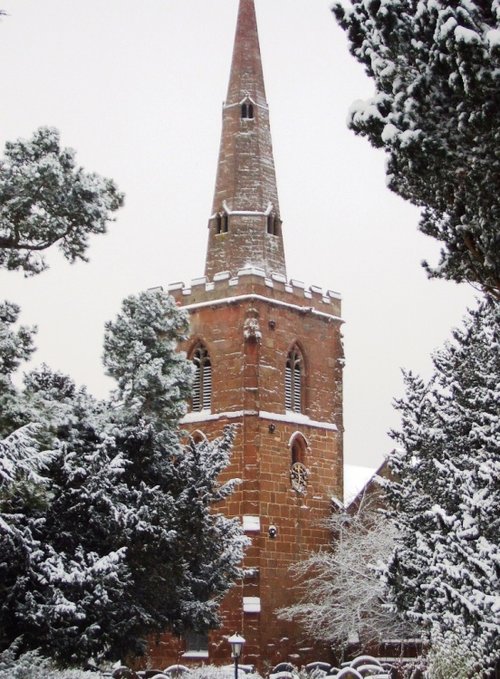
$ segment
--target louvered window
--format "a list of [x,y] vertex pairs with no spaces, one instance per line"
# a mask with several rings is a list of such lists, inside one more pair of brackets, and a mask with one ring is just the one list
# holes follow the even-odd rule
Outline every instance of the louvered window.
[[301,355],[297,348],[294,348],[288,355],[285,372],[285,409],[296,412],[302,412],[302,385],[303,363]]
[[192,411],[211,410],[212,380],[212,371],[210,358],[207,350],[204,345],[199,345],[194,351],[192,359],[196,369],[195,380],[194,379],[192,398]]

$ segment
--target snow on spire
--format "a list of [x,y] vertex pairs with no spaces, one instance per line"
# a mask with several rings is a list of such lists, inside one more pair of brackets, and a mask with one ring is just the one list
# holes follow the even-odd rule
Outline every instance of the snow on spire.
[[254,0],[240,0],[236,32],[227,98],[223,108],[223,125],[212,214],[209,224],[210,231],[206,263],[206,274],[209,278],[221,271],[237,272],[246,264],[261,268],[268,274],[275,273],[286,275],[280,215],[268,109],[265,90]]

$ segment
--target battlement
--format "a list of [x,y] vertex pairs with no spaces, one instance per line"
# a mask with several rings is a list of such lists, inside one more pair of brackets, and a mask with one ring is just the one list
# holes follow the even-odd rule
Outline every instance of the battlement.
[[341,297],[339,293],[329,290],[325,291],[317,286],[306,286],[303,282],[293,279],[289,281],[283,276],[279,274],[273,274],[268,278],[262,269],[250,267],[239,270],[235,277],[228,272],[223,272],[216,274],[211,281],[206,277],[195,278],[188,286],[182,282],[170,283],[165,290],[174,297],[180,306],[186,307],[223,300],[235,300],[239,297],[250,295],[256,295],[280,302],[300,307],[306,309],[310,308],[328,315],[340,318],[341,314]]

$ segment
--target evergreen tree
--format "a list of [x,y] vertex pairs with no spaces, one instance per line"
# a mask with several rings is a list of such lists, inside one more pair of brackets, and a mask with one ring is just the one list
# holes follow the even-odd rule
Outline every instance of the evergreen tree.
[[[125,548],[103,554],[73,544],[69,550],[59,549],[50,519],[62,487],[57,484],[58,471],[73,460],[72,453],[88,431],[86,414],[95,415],[96,406],[84,390],[77,390],[69,378],[55,374],[45,367],[27,377],[25,390],[20,391],[13,385],[12,374],[33,351],[32,339],[35,330],[23,326],[14,330],[20,307],[4,301],[0,306],[0,648],[4,648],[20,633],[25,647],[41,647],[64,659],[88,656],[94,652],[102,653],[108,642],[95,621],[106,621],[121,598],[128,574],[123,564]],[[56,242],[68,260],[85,259],[88,234],[104,232],[112,213],[122,205],[123,198],[112,181],[83,171],[75,165],[74,150],[60,148],[58,131],[42,127],[27,141],[22,140],[7,144],[5,158],[0,161],[0,268],[24,270],[26,275],[33,275],[47,268],[41,252]],[[113,469],[103,458],[91,471],[97,479],[96,469],[108,483],[114,478]]]
[[483,302],[476,310],[470,312],[464,328],[454,332],[454,341],[434,356],[435,373],[428,383],[411,374],[406,375],[406,397],[396,404],[402,415],[402,429],[392,435],[400,447],[389,457],[389,466],[395,478],[385,485],[392,518],[401,534],[385,575],[394,606],[406,616],[426,628],[432,640],[444,640],[452,648],[454,639],[473,654],[478,668],[490,668],[500,653],[500,608],[498,604],[498,592],[500,588],[500,429],[498,407],[500,392],[500,310],[498,303]]
[[430,275],[458,281],[471,281],[500,297],[500,197],[494,188],[500,185],[500,7],[498,0],[432,0],[351,0],[337,0],[332,10],[347,33],[352,54],[364,65],[376,88],[374,97],[366,102],[356,102],[351,110],[350,125],[356,133],[366,136],[375,147],[383,147],[388,154],[388,186],[404,198],[423,208],[420,230],[442,242],[441,260],[437,266],[431,267],[424,263]]
[[[94,654],[99,655],[107,645],[106,626],[122,598],[128,573],[124,564],[124,548],[115,550],[95,541],[87,546],[81,543],[78,534],[90,528],[76,522],[78,497],[68,478],[71,468],[91,484],[98,485],[100,496],[106,496],[106,490],[116,477],[119,463],[101,457],[96,435],[91,439],[98,462],[93,465],[82,455],[75,465],[75,460],[89,431],[88,418],[94,415],[93,403],[84,390],[77,390],[71,380],[59,374],[51,374],[46,366],[26,377],[27,388],[18,397],[19,411],[32,422],[17,430],[0,443],[0,555],[0,645],[4,647],[21,635],[24,648],[40,648],[54,657],[70,662],[85,659]],[[54,528],[53,516],[59,507],[58,501],[62,492],[73,493],[73,513],[65,519],[66,532],[77,536],[66,544],[64,533],[60,534]],[[86,505],[94,501],[95,513],[99,507],[94,496],[90,496],[87,487]]]
[[12,433],[15,428],[27,423],[20,414],[19,396],[12,382],[12,375],[18,368],[22,361],[27,360],[34,350],[33,339],[36,329],[23,326],[17,329],[14,327],[18,319],[20,308],[15,304],[8,302],[0,302],[0,438]]
[[[152,292],[125,299],[122,314],[106,327],[105,364],[118,385],[109,402],[99,402],[65,376],[44,367],[25,376],[25,388],[18,398],[23,419],[33,422],[4,442],[0,452],[14,445],[16,470],[5,464],[0,468],[0,482],[33,472],[23,463],[30,457],[45,465],[37,477],[29,478],[28,493],[19,493],[19,478],[14,491],[2,493],[0,536],[0,647],[5,647],[22,634],[24,648],[36,648],[66,664],[143,652],[147,634],[168,630],[204,629],[217,624],[218,601],[238,575],[245,542],[239,523],[219,515],[212,506],[230,495],[237,481],[219,485],[219,473],[228,465],[233,434],[230,429],[218,440],[197,445],[180,439],[179,420],[185,410],[193,366],[176,349],[187,328],[187,318],[164,293]],[[23,432],[33,435],[33,446],[30,438],[21,446]],[[38,450],[51,450],[49,455],[33,456]]]
[[93,173],[87,173],[75,164],[75,151],[61,148],[59,134],[54,128],[43,127],[37,130],[30,140],[20,140],[6,143],[5,159],[0,160],[0,268],[24,271],[26,275],[34,275],[44,270],[47,266],[41,253],[56,242],[66,258],[72,262],[78,259],[85,260],[89,234],[104,233],[111,214],[123,204],[123,197],[112,180],[101,177]]
[[22,361],[28,359],[33,351],[33,337],[35,329],[23,326],[16,331],[12,327],[18,319],[20,309],[17,305],[7,302],[0,302],[0,376],[10,376],[19,366]]
[[131,649],[145,634],[168,629],[179,632],[188,627],[201,631],[218,624],[217,610],[220,598],[240,574],[239,566],[246,542],[238,522],[213,511],[213,506],[233,493],[236,480],[220,485],[218,477],[229,463],[233,432],[229,428],[217,441],[183,445],[179,433],[179,419],[185,412],[193,374],[193,367],[177,350],[178,342],[186,337],[188,326],[187,315],[177,309],[173,299],[157,290],[126,299],[117,321],[107,325],[104,360],[108,373],[117,380],[118,387],[113,397],[114,428],[113,432],[114,444],[121,453],[126,463],[123,477],[137,521],[130,529],[127,552],[127,563],[133,576],[132,595],[135,619],[131,620],[129,635],[121,638],[125,648]]

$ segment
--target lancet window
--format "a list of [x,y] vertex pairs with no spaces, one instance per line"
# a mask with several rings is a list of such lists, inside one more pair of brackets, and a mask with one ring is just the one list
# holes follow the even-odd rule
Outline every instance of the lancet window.
[[286,410],[301,413],[303,406],[303,388],[304,366],[303,358],[299,349],[295,346],[288,354],[285,371],[285,406]]
[[278,216],[271,213],[267,218],[267,234],[278,236],[280,233],[281,221]]
[[229,218],[228,213],[225,212],[216,214],[216,234],[228,233],[229,228]]
[[192,359],[196,370],[192,396],[192,411],[210,410],[212,397],[212,368],[209,354],[207,349],[204,344],[199,343],[192,354]]
[[250,102],[244,102],[241,107],[241,118],[244,120],[250,120],[254,119],[254,107],[252,103]]

